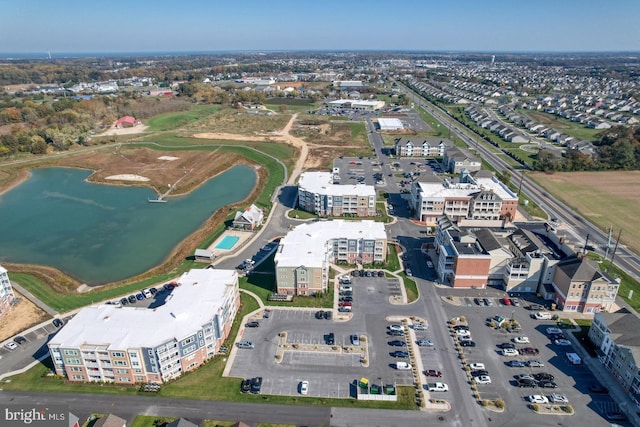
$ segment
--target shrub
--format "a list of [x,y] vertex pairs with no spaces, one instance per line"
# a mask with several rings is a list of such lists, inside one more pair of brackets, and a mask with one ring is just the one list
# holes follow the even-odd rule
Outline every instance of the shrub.
[[460,322],[462,323],[466,323],[466,317],[464,316],[460,316],[459,319]]
[[539,410],[540,409],[538,404],[532,404],[531,407],[533,411],[538,412]]
[[494,401],[494,405],[495,407],[500,409],[504,409],[505,405],[505,402],[503,400],[499,399],[498,399]]
[[573,414],[574,412],[572,406],[568,405],[564,406],[561,406],[562,411],[563,411],[569,414]]
[[484,399],[480,401],[481,406],[485,407],[489,405],[489,401],[485,399]]

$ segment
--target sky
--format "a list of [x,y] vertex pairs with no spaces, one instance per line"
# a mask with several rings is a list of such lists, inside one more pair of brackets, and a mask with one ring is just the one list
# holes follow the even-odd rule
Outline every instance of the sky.
[[505,52],[555,52],[640,51],[640,0],[381,0],[270,0],[221,1],[217,0],[113,0],[106,2],[87,0],[0,0],[0,53],[73,53],[261,51],[312,50],[383,50]]

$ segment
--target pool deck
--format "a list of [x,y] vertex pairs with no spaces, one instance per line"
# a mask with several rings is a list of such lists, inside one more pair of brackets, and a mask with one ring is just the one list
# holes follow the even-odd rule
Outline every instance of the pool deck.
[[[256,234],[253,232],[237,230],[225,230],[207,249],[213,252],[213,253],[216,258],[225,255],[231,254],[244,247],[245,243],[252,238]],[[226,236],[234,236],[240,239],[235,243],[231,249],[227,249],[215,248]]]

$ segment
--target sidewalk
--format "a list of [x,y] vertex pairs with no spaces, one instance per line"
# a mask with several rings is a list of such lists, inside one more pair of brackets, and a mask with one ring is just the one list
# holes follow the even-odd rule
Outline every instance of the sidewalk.
[[32,294],[24,288],[12,280],[10,285],[26,298],[33,302],[37,306],[53,317],[57,316],[59,313],[47,305]]

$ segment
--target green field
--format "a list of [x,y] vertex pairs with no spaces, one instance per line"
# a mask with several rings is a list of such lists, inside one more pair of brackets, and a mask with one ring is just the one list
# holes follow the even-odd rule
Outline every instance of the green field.
[[556,130],[582,140],[591,141],[596,141],[600,138],[596,137],[603,130],[595,129],[591,129],[578,122],[574,122],[558,116],[539,111],[523,110],[516,110],[517,113],[531,117],[531,119],[547,126],[549,126]]
[[146,120],[146,124],[149,126],[148,131],[163,131],[174,130],[190,124],[220,111],[222,107],[215,105],[205,105],[201,106],[195,106],[190,110],[182,112],[169,113],[156,116]]

